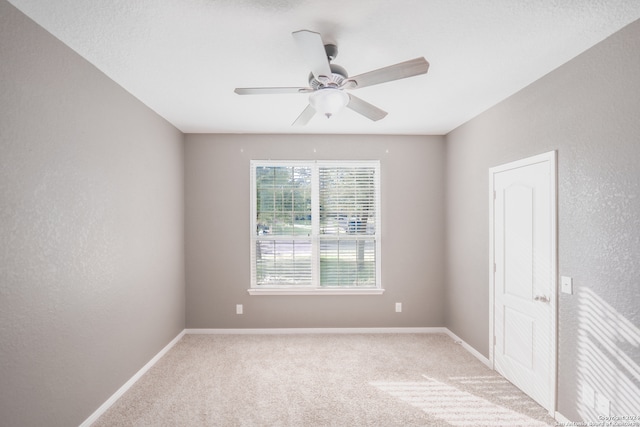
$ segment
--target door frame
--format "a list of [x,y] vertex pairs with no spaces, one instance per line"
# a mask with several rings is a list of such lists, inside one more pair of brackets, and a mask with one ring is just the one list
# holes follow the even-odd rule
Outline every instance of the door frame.
[[501,165],[489,169],[489,226],[490,234],[489,239],[490,245],[489,252],[489,282],[490,286],[489,293],[490,297],[489,306],[490,311],[489,322],[489,355],[490,367],[495,371],[494,349],[495,343],[494,317],[495,313],[495,243],[494,226],[495,174],[505,171],[548,161],[550,176],[550,201],[552,213],[551,218],[551,268],[552,274],[550,304],[551,321],[550,334],[551,353],[549,357],[550,392],[550,408],[545,408],[553,418],[557,407],[557,342],[558,320],[558,252],[557,239],[558,231],[557,227],[558,219],[557,184],[557,155],[555,150]]

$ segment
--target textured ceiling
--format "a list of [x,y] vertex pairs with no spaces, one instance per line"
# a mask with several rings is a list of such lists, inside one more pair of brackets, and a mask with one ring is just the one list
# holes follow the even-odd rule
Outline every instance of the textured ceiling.
[[[183,132],[194,133],[282,133],[445,134],[632,22],[640,17],[640,0],[385,0],[267,0],[9,0],[10,2]],[[329,119],[316,115],[305,128],[290,126],[307,104],[307,94],[240,96],[233,92],[235,87],[276,86],[307,86],[308,69],[290,34],[300,28],[321,32],[325,42],[337,42],[339,53],[335,62],[354,75],[424,55],[431,65],[428,74],[357,90],[354,94],[388,112],[387,117],[375,123],[347,109]]]

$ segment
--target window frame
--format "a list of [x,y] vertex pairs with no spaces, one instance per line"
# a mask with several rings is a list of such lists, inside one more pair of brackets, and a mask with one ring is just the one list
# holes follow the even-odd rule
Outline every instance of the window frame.
[[[381,281],[381,234],[381,221],[380,160],[250,160],[250,219],[249,223],[250,239],[250,287],[247,292],[251,295],[380,295],[384,292]],[[356,286],[341,285],[329,286],[320,284],[320,245],[323,240],[320,230],[320,175],[319,170],[323,167],[374,167],[374,180],[375,232],[365,240],[373,240],[375,244],[375,285],[369,286],[360,285]],[[257,187],[256,170],[260,167],[310,167],[312,172],[311,195],[311,221],[312,231],[309,237],[312,249],[311,285],[287,285],[283,284],[265,285],[257,285],[256,250],[256,244],[261,238],[257,231],[258,224],[257,217]],[[293,236],[284,235],[282,240],[293,240]],[[324,238],[325,242],[334,238]]]

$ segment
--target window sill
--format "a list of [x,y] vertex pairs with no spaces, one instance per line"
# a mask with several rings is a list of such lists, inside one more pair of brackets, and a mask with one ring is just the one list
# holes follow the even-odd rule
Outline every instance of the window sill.
[[381,295],[384,293],[384,289],[375,288],[355,289],[357,288],[335,289],[311,288],[270,288],[260,289],[252,288],[247,290],[248,293],[253,296],[258,295]]

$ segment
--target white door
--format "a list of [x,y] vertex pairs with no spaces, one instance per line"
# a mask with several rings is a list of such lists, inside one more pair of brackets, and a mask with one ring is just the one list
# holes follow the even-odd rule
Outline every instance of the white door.
[[497,371],[553,414],[555,410],[556,357],[556,173],[555,151],[490,169],[492,208],[491,235],[492,245],[491,262],[492,332],[491,343],[493,364]]

